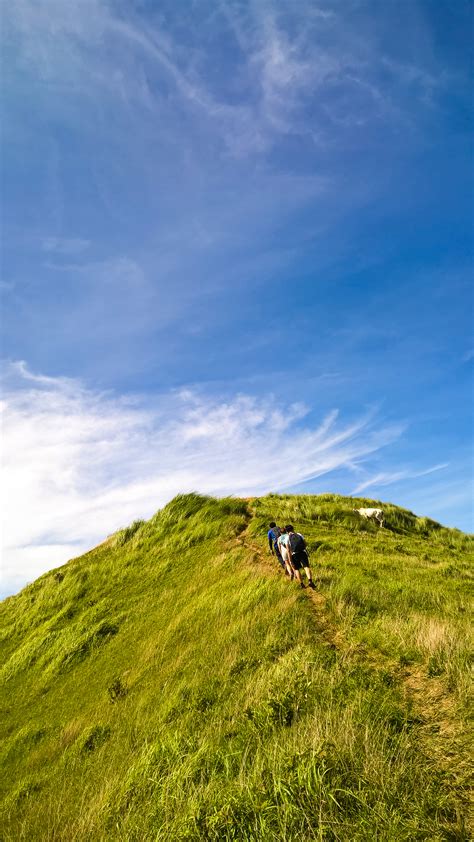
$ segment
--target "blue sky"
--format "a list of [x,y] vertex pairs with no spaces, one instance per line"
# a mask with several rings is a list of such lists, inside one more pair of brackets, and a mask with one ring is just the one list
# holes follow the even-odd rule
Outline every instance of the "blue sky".
[[149,515],[175,493],[193,489],[220,494],[292,490],[340,492],[391,501],[452,526],[472,531],[472,158],[469,87],[471,3],[416,0],[401,2],[242,0],[155,2],[148,0],[18,0],[3,10],[3,225],[2,298],[5,486],[8,490],[2,593],[11,593],[43,571],[82,551],[128,521]]

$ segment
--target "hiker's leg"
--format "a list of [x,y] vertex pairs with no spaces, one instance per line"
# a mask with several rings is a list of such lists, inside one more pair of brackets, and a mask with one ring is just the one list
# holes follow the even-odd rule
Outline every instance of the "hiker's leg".
[[307,577],[308,579],[308,583],[311,585],[309,586],[314,586],[311,569],[309,568],[311,567],[307,566],[304,569]]
[[293,571],[290,564],[289,559],[288,553],[284,547],[282,547],[282,558],[286,574],[292,579],[293,577]]
[[299,584],[303,586],[300,570],[295,568],[294,569],[294,577]]
[[314,582],[313,584],[312,574],[310,566],[308,554],[307,554],[306,550],[301,553],[301,567],[303,567],[308,580],[308,583],[311,588],[314,588]]
[[275,551],[279,564],[284,571],[285,569],[285,564],[281,555],[278,549],[276,547]]
[[305,587],[302,581],[301,571],[302,567],[301,561],[298,556],[298,554],[292,554],[290,557],[291,561],[290,561],[292,568],[294,572],[294,577],[301,587]]

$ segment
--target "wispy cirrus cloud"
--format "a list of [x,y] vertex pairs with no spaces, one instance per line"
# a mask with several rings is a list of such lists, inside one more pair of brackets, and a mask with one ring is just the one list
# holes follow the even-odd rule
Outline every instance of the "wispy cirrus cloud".
[[42,250],[45,252],[65,256],[76,256],[85,252],[91,244],[90,240],[79,238],[67,237],[45,237],[41,244]]
[[[289,239],[293,262],[312,244],[312,260],[316,276],[348,250],[348,213],[369,204],[387,177],[383,159],[393,140],[398,151],[400,126],[415,115],[422,120],[424,91],[442,84],[430,49],[399,55],[399,44],[382,43],[382,32],[351,4],[342,11],[339,3],[225,2],[210,10],[207,2],[188,4],[188,24],[183,27],[181,9],[166,2],[160,13],[149,4],[122,4],[107,0],[65,4],[58,0],[19,0],[4,9],[5,53],[15,55],[16,75],[7,64],[7,123],[30,147],[41,126],[46,178],[41,213],[51,221],[51,235],[43,240],[42,251],[57,258],[88,256],[90,284],[100,289],[103,263],[116,260],[118,248],[144,269],[161,299],[177,288],[184,309],[198,288],[208,292],[228,286],[230,266],[241,289],[259,275],[263,256],[271,254],[278,268],[286,264]],[[17,126],[17,103],[27,96],[32,98],[29,118]],[[382,130],[384,139],[366,173],[368,148]],[[23,310],[34,321],[39,308],[25,295]],[[82,338],[88,334],[89,322],[76,320]],[[143,336],[144,316],[136,319],[136,337]],[[78,157],[71,157],[69,142],[78,138]],[[94,255],[95,238],[110,245]],[[83,185],[87,185],[87,213],[82,212]],[[62,125],[66,142],[59,140],[54,125]],[[73,227],[71,206],[77,204],[78,219]],[[128,247],[113,240],[122,231]],[[374,160],[380,163],[380,179],[374,171]],[[348,148],[354,165],[346,167]],[[75,301],[84,286],[74,288]]]
[[[269,2],[244,4],[228,2],[211,11],[200,3],[187,11],[199,26],[184,29],[173,11],[151,18],[140,15],[140,7],[130,4],[126,16],[116,4],[102,0],[90,0],[85,4],[63,4],[54,0],[39,5],[32,0],[19,0],[5,11],[6,35],[17,45],[24,66],[34,67],[44,81],[62,91],[94,99],[105,94],[121,101],[123,108],[165,109],[169,120],[170,87],[199,123],[204,117],[213,133],[218,133],[230,153],[238,156],[264,152],[284,135],[309,135],[320,142],[331,143],[344,125],[348,131],[371,122],[400,121],[429,98],[432,105],[435,91],[443,87],[443,78],[428,49],[420,56],[415,50],[410,60],[402,59],[385,44],[383,50],[365,16],[347,6],[342,12],[337,2],[316,6],[311,1],[291,5]],[[231,72],[217,76],[209,55],[218,39],[227,45]]]
[[388,472],[380,472],[366,479],[355,487],[352,494],[358,494],[372,487],[380,487],[394,484],[403,480],[420,478],[449,467],[449,463],[441,463],[425,469],[419,470],[407,469]]
[[311,477],[322,476],[367,457],[399,438],[403,430],[402,425],[379,423],[372,413],[350,422],[341,421],[334,410],[315,427],[309,420],[305,405],[283,406],[272,395],[259,399],[241,394],[222,401],[187,389],[163,395],[151,403],[140,396],[126,398],[90,390],[74,379],[33,374],[24,363],[9,363],[5,370],[3,409],[3,463],[4,519],[3,590],[11,591],[43,572],[102,540],[107,534],[138,517],[147,517],[177,493],[195,490],[204,493],[246,495],[282,490]]

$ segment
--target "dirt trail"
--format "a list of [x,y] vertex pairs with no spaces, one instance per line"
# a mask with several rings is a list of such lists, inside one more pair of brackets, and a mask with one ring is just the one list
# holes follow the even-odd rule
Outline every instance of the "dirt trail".
[[[325,642],[332,648],[343,648],[344,642],[339,630],[329,619],[325,596],[316,589],[305,588],[304,593],[311,603],[313,607],[315,626]],[[284,577],[290,587],[299,588],[296,582],[290,583],[280,567],[274,556],[263,550],[260,544],[249,538],[246,529],[237,540],[250,551],[250,557],[254,566],[258,566],[264,575],[275,575]]]

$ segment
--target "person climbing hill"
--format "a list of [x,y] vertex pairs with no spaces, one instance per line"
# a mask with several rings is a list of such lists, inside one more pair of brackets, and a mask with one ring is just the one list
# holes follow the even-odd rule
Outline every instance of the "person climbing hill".
[[270,526],[269,530],[267,534],[269,543],[270,552],[276,556],[279,563],[281,567],[285,570],[285,564],[282,557],[278,543],[279,538],[282,534],[282,529],[276,525],[277,524],[273,521],[268,525]]
[[281,534],[277,541],[277,545],[283,560],[285,567],[285,571],[289,578],[293,580],[295,574],[291,564],[291,557],[289,549],[286,545],[287,535],[286,531],[286,527],[282,527]]
[[294,571],[294,575],[302,588],[305,588],[301,575],[301,569],[304,569],[306,575],[308,580],[308,587],[315,589],[309,562],[305,539],[302,534],[294,531],[294,526],[290,524],[284,527],[284,532],[280,540],[280,542],[287,550],[291,567]]

